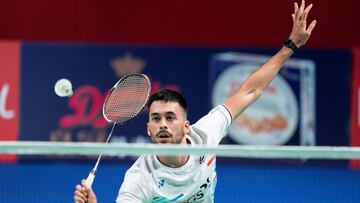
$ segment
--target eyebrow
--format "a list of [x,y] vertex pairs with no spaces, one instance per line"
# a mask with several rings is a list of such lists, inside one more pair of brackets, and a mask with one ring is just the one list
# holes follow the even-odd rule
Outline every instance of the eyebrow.
[[[165,115],[175,115],[177,114],[171,111],[167,111],[169,112],[165,112]],[[157,112],[153,113],[149,116],[153,117],[151,116],[157,116],[161,114],[159,113],[155,113]]]

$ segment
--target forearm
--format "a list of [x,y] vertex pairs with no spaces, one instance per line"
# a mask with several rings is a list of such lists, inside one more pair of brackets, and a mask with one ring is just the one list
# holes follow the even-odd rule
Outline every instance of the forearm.
[[261,93],[265,88],[273,79],[278,73],[282,67],[289,57],[293,54],[292,50],[286,47],[282,47],[278,53],[272,57],[249,77],[243,84],[241,87],[242,91],[246,93],[257,92]]
[[293,53],[291,49],[284,47],[282,47],[278,53],[272,57],[256,71],[248,77],[237,92],[224,102],[224,104],[229,110],[234,118],[241,114],[246,108],[258,98],[259,98],[265,88],[272,80],[277,74],[283,65],[286,61]]

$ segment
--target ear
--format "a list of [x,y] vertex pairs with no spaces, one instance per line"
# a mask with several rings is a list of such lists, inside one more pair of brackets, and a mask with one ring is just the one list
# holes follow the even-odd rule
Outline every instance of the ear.
[[148,136],[151,136],[149,126],[149,121],[147,124],[147,132]]
[[190,128],[190,123],[187,119],[184,124],[184,130],[185,134],[189,134],[191,129]]

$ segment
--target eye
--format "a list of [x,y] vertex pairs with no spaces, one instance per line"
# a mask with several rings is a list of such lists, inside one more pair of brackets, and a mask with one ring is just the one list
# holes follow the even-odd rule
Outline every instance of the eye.
[[175,116],[173,115],[167,115],[166,118],[167,120],[171,120],[170,121],[175,119]]
[[160,120],[160,117],[156,116],[153,116],[151,119],[151,120],[156,122]]

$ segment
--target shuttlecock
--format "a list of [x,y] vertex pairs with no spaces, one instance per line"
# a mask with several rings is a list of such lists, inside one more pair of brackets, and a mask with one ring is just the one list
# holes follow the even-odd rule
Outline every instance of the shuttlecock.
[[58,80],[55,85],[54,88],[56,94],[61,97],[68,97],[72,96],[73,92],[72,90],[72,86],[71,82],[67,79],[63,78],[63,79]]

